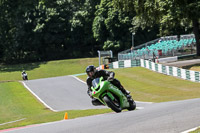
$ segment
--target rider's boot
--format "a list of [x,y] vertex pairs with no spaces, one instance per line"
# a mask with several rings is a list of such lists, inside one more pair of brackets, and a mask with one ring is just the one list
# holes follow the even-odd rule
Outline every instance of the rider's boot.
[[120,88],[120,89],[125,96],[127,97],[128,101],[132,100],[130,93],[131,92],[127,90],[126,91],[122,85]]

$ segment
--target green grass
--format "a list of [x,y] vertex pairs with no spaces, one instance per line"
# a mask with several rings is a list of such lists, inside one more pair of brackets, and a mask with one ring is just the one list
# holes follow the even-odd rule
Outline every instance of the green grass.
[[[24,118],[26,118],[25,120],[6,125],[0,126],[0,129],[4,129],[8,128],[40,123],[48,122],[53,121],[62,120],[66,111],[69,115],[69,119],[91,115],[112,112],[110,109],[79,110],[71,110],[60,112],[53,112],[43,106],[30,92],[25,89],[21,83],[17,82],[2,82],[0,85],[0,124]],[[159,102],[171,101],[188,99],[195,98],[199,98],[200,94],[200,84],[161,74],[157,73],[141,67],[135,67],[133,68],[115,69],[116,78],[119,79],[125,88],[130,91],[134,99],[138,101]],[[91,64],[98,65],[98,58],[87,58],[85,59],[79,59],[65,60],[53,61],[38,63],[34,63],[18,65],[13,65],[9,66],[1,65],[0,68],[0,81],[9,81],[7,80],[16,81],[21,80],[21,70],[26,69],[30,79],[34,79],[68,75],[82,73],[84,73],[86,66]],[[87,75],[83,75],[78,77],[84,80],[86,80]]]
[[85,71],[86,66],[93,64],[93,65],[97,66],[98,64],[98,58],[85,58],[81,59],[73,59],[65,60],[51,61],[45,62],[33,63],[14,65],[0,65],[0,81],[15,81],[22,80],[21,76],[21,72],[25,69],[28,74],[29,79],[37,79],[41,78],[54,77],[59,76],[76,74],[80,73],[84,73]]
[[[174,101],[195,98],[199,98],[200,96],[200,83],[195,83],[190,81],[184,80],[170,76],[169,76],[162,74],[157,73],[141,67],[135,67],[133,68],[129,68],[117,69],[113,70],[115,73],[115,77],[120,80],[120,81],[125,88],[126,89],[132,92],[131,93],[131,94],[135,100],[139,101],[158,102]],[[84,76],[79,76],[82,80],[86,81],[86,75],[82,75]]]
[[191,65],[183,67],[185,69],[196,71],[200,71],[200,64],[193,64],[195,65]]
[[190,132],[188,133],[200,133],[200,128],[197,129],[197,130]]
[[33,124],[60,120],[64,119],[64,115],[66,111],[68,114],[69,119],[86,116],[105,113],[112,112],[110,109],[101,109],[81,110],[70,110],[59,112],[53,112],[43,106],[39,101],[35,99],[29,91],[23,87],[21,83],[17,82],[8,82],[4,83],[0,83],[0,124],[25,118],[27,119],[17,122],[0,126],[0,129],[4,129],[9,128],[21,126]]

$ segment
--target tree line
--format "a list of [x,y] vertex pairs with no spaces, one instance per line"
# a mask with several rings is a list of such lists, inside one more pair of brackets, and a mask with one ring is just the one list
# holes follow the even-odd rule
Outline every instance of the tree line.
[[88,57],[97,56],[97,50],[111,50],[115,53],[131,48],[132,44],[132,33],[135,33],[135,46],[162,36],[169,35],[177,35],[194,32],[197,40],[199,39],[199,14],[198,14],[200,5],[198,0],[186,0],[182,1],[160,0],[156,1],[152,0],[73,0],[31,0],[27,1],[21,0],[0,0],[0,63],[15,63],[50,60],[73,58]]

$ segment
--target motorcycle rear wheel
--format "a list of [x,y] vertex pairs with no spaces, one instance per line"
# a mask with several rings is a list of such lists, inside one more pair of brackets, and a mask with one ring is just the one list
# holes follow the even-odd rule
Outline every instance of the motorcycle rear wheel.
[[103,99],[108,106],[109,107],[114,111],[117,113],[121,112],[122,110],[120,106],[119,107],[120,104],[119,103],[117,104],[114,103],[114,101],[112,101],[107,95],[103,97]]

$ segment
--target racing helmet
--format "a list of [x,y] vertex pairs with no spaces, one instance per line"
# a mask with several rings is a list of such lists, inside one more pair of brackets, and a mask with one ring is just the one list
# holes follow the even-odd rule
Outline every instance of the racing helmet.
[[[89,65],[88,67],[87,65],[86,72],[89,77],[93,77],[96,71],[96,69],[93,65]],[[93,72],[93,75],[89,75],[89,72]]]

